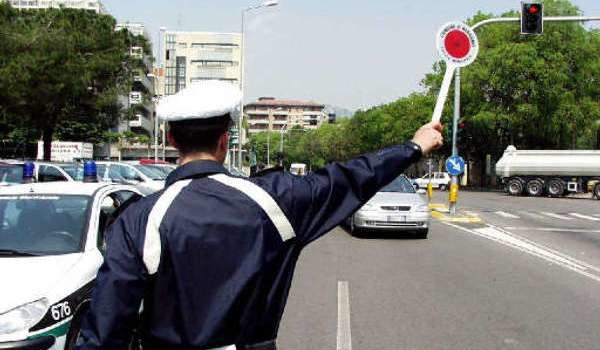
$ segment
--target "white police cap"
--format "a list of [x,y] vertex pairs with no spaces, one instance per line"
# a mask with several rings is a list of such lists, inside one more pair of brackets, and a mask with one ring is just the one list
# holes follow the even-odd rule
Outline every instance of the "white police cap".
[[208,119],[221,116],[228,114],[233,118],[237,117],[242,97],[240,90],[232,83],[217,80],[207,81],[193,83],[187,88],[173,95],[163,98],[159,103],[157,107],[157,116],[164,121],[177,121],[197,119]]

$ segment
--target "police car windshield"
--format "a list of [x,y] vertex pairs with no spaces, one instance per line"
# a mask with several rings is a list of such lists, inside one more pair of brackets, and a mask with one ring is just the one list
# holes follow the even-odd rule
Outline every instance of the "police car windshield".
[[157,169],[148,166],[142,165],[134,165],[134,167],[146,176],[152,180],[165,180],[167,176],[164,173]]
[[380,192],[389,192],[410,193],[415,193],[415,190],[412,184],[403,176],[396,178],[392,183],[391,183],[382,189]]
[[0,219],[2,224],[0,228],[0,251],[17,251],[24,254],[45,255],[67,254],[81,251],[83,244],[84,233],[86,229],[90,198],[86,196],[50,195],[17,195],[15,196],[0,196]]

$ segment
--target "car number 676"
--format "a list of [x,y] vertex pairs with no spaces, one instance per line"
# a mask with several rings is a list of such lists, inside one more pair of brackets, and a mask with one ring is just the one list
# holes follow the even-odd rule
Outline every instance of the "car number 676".
[[71,315],[71,309],[67,300],[65,302],[57,304],[51,307],[51,315],[53,319],[58,321],[59,320],[67,317]]

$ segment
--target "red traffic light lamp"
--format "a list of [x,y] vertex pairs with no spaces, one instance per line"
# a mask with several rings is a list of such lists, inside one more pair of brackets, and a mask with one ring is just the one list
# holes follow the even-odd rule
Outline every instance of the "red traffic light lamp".
[[539,2],[523,2],[521,12],[521,33],[527,35],[539,35],[543,33],[543,4]]
[[534,15],[540,12],[540,9],[537,4],[533,4],[529,6],[528,12],[533,15]]

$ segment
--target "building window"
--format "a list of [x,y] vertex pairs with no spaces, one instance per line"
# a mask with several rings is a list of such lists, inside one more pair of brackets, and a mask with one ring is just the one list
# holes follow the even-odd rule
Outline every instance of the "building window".
[[237,48],[238,46],[237,44],[231,43],[192,43],[191,47],[193,48],[202,49],[222,49],[226,48],[230,50],[233,48]]
[[178,92],[186,88],[186,57],[184,56],[178,56],[176,58],[175,91],[176,92]]
[[196,64],[202,67],[228,67],[237,66],[239,62],[229,61],[209,60],[192,60],[191,62],[192,64]]

